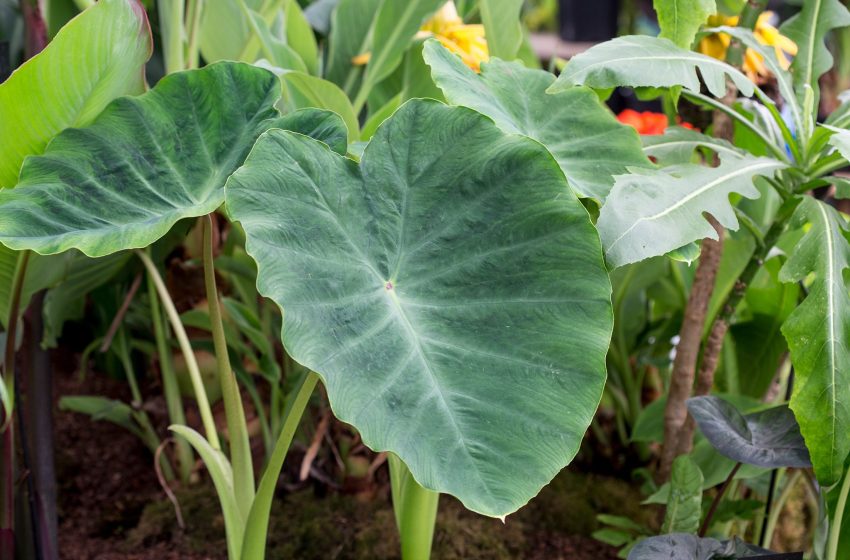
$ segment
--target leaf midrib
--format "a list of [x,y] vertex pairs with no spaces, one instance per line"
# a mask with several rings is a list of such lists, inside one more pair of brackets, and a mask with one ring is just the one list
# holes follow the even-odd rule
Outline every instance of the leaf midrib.
[[741,168],[717,178],[700,188],[680,199],[677,202],[652,216],[643,216],[639,218],[616,239],[610,244],[606,250],[607,253],[639,224],[643,222],[656,220],[665,216],[718,185],[749,172],[771,167],[775,167],[779,163],[772,161],[761,162],[745,167]]

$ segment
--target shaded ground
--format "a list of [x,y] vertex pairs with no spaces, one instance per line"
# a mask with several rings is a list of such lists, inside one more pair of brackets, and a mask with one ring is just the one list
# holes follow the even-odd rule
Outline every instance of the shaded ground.
[[[211,483],[205,477],[191,487],[177,491],[187,529],[178,528],[172,505],[165,498],[152,467],[152,455],[133,435],[112,424],[91,421],[87,416],[57,411],[56,424],[61,558],[71,560],[225,559],[224,525]],[[605,512],[637,516],[651,514],[639,505],[640,495],[624,481],[566,471],[525,508],[504,523],[469,513],[454,499],[443,496],[436,531],[433,558],[444,560],[466,559],[603,560],[616,558],[615,550],[588,537],[597,527],[594,515]],[[285,484],[290,493],[281,488],[273,507],[267,558],[279,559],[396,559],[399,549],[385,473],[380,472],[373,490],[356,494],[337,493],[316,480],[305,485]],[[83,382],[67,374],[57,381],[57,394],[98,394],[127,399],[127,384],[92,374]],[[150,412],[156,424],[163,426],[165,421],[154,398]]]

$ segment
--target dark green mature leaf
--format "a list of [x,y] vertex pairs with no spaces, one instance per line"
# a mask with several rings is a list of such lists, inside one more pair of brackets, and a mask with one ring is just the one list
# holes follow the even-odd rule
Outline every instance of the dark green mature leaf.
[[729,333],[734,341],[734,349],[741,374],[738,382],[741,393],[756,398],[763,398],[773,380],[780,365],[789,350],[787,344],[781,333],[781,326],[799,303],[800,287],[795,283],[781,283],[778,278],[779,271],[785,259],[781,255],[767,260],[747,289],[744,299],[736,314],[736,321],[731,325]]
[[541,145],[521,136],[505,134],[480,113],[427,100],[411,100],[385,121],[367,146],[360,165],[303,136],[275,130],[262,136],[243,167],[228,180],[227,211],[245,227],[248,251],[259,264],[258,290],[284,308],[283,342],[294,359],[323,377],[336,416],[358,428],[369,447],[399,454],[422,486],[458,496],[470,510],[501,517],[521,507],[574,456],[601,396],[612,317],[609,281],[602,262],[600,245],[586,211],[569,189],[556,163]]
[[733,405],[722,399],[712,396],[702,396],[689,399],[687,403],[688,409],[703,434],[720,453],[734,461],[769,468],[791,467],[798,468],[807,468],[812,465],[798,425],[791,410],[784,405],[745,415],[741,414]]
[[26,156],[41,153],[49,141],[65,127],[88,125],[114,97],[144,92],[144,64],[150,56],[152,48],[150,30],[144,10],[135,0],[102,0],[69,22],[42,52],[17,69],[8,80],[0,84],[0,188],[10,188],[16,184],[21,165]]
[[650,163],[642,153],[639,137],[633,128],[619,123],[591,89],[573,88],[550,96],[544,92],[556,80],[550,72],[525,68],[522,64],[495,59],[483,64],[481,73],[477,74],[436,40],[426,42],[424,53],[425,60],[431,67],[434,80],[451,103],[469,107],[491,117],[504,132],[524,134],[542,143],[554,156],[571,185],[580,196],[604,200],[613,185],[613,175],[626,173],[629,166],[650,167]]
[[668,39],[678,46],[684,49],[690,49],[693,43],[697,32],[708,17],[717,11],[715,0],[654,0],[653,5],[657,14],[660,30],[660,37]]
[[[850,11],[838,0],[808,0],[803,3],[801,12],[788,20],[781,27],[780,32],[797,43],[798,51],[791,65],[795,90],[799,105],[804,107],[805,89],[809,85],[814,91],[814,110],[817,114],[819,91],[819,78],[831,68],[833,59],[824,41],[827,34],[832,29],[850,25]],[[816,115],[806,115],[806,118],[814,118]]]
[[699,527],[701,514],[703,475],[699,468],[688,455],[681,455],[675,459],[672,468],[670,483],[671,487],[661,531],[665,533],[695,533]]
[[782,282],[799,282],[813,274],[809,294],[784,323],[782,331],[788,343],[796,374],[796,379],[790,405],[795,414],[808,447],[818,480],[823,486],[830,486],[840,479],[845,461],[850,453],[850,440],[846,436],[850,428],[850,304],[844,273],[850,266],[850,245],[847,238],[846,222],[835,209],[812,197],[806,197],[796,211],[797,225],[810,224],[810,229],[794,249],[780,273]]
[[107,421],[122,427],[133,433],[140,438],[144,438],[143,431],[135,421],[133,415],[133,408],[124,402],[99,396],[73,395],[75,396],[63,396],[59,401],[59,409],[89,415],[94,421]]
[[139,97],[115,99],[90,127],[67,130],[57,136],[44,155],[26,160],[18,189],[0,191],[0,242],[13,249],[30,249],[42,254],[52,254],[75,248],[94,258],[130,248],[146,247],[164,234],[180,219],[208,214],[223,204],[225,180],[244,160],[259,134],[271,128],[287,128],[322,138],[342,149],[345,145],[345,126],[336,114],[310,109],[281,117],[273,105],[281,93],[278,80],[271,72],[245,64],[227,62],[167,76],[151,91]]
[[717,233],[703,216],[706,211],[727,229],[738,230],[738,221],[728,197],[734,192],[748,198],[758,198],[760,194],[753,184],[753,177],[760,175],[769,175],[786,166],[775,159],[727,156],[722,157],[717,167],[686,164],[660,170],[633,170],[632,174],[617,176],[610,195],[602,209],[597,223],[608,263],[615,267],[670,252],[692,242],[706,238],[716,239]]
[[602,43],[571,59],[557,81],[547,90],[552,93],[578,85],[585,85],[597,89],[607,89],[621,86],[666,88],[680,86],[699,92],[703,83],[715,97],[722,97],[726,91],[726,78],[730,78],[742,94],[748,97],[754,93],[755,85],[743,74],[732,66],[711,57],[680,48],[667,39],[645,36],[625,36]]
[[[120,253],[97,259],[92,259],[70,252],[65,255],[48,257],[33,254],[30,258],[50,258],[55,259],[64,258],[69,262],[61,283],[46,292],[43,309],[44,323],[44,337],[42,344],[48,347],[55,347],[65,322],[83,317],[87,294],[108,282],[126,266],[131,257],[130,253]],[[30,272],[32,276],[39,277],[38,273]]]

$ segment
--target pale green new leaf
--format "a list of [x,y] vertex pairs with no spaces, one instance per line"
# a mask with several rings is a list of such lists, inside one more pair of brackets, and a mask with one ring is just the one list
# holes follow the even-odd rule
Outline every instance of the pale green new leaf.
[[675,533],[696,533],[700,525],[702,496],[703,475],[700,469],[688,455],[682,455],[675,459],[672,468],[670,486],[670,491],[661,532],[666,534]]
[[832,132],[828,142],[832,146],[846,159],[850,160],[850,130],[825,124],[820,126]]
[[285,7],[284,16],[287,44],[298,54],[305,64],[310,74],[318,75],[318,48],[314,32],[304,15],[297,0],[288,0]]
[[702,215],[707,212],[727,229],[736,230],[739,224],[728,198],[733,192],[748,198],[758,198],[760,193],[753,184],[753,177],[760,175],[768,176],[785,167],[784,163],[767,158],[724,156],[717,167],[686,164],[660,170],[634,169],[632,174],[618,176],[610,195],[602,208],[597,224],[609,264],[616,267],[673,251],[689,243],[706,238],[716,239],[717,233]]
[[264,4],[264,0],[215,0],[205,2],[200,26],[199,43],[200,52],[207,63],[229,60],[248,62],[255,62],[249,59],[254,55],[244,60],[243,53],[248,43],[253,37],[253,30],[248,19],[243,12],[242,2],[253,11],[259,12]]
[[690,49],[694,41],[695,36],[702,24],[706,22],[709,16],[715,13],[717,9],[715,0],[654,0],[653,5],[657,14],[660,31],[659,36],[670,40],[678,46],[684,49]]
[[401,62],[404,54],[425,20],[443,4],[445,0],[383,0],[375,17],[374,27],[372,30],[371,53],[355,103],[355,108],[362,107],[371,89],[394,71]]
[[578,85],[585,85],[597,89],[607,89],[622,86],[668,88],[681,86],[692,91],[699,92],[703,84],[716,98],[725,95],[727,76],[746,97],[753,95],[756,86],[740,71],[720,60],[678,47],[667,39],[647,36],[625,36],[602,43],[571,59],[557,80],[548,90],[551,94]]
[[359,123],[348,96],[334,83],[324,79],[297,72],[288,72],[281,75],[281,80],[284,87],[284,97],[286,105],[292,110],[313,107],[332,111],[338,114],[345,123],[348,131],[348,143],[355,142],[359,137]]
[[614,182],[613,176],[626,173],[628,167],[650,167],[650,161],[642,154],[640,140],[634,128],[619,123],[591,89],[574,88],[552,95],[544,93],[554,80],[552,73],[525,68],[522,64],[495,59],[483,64],[481,73],[477,74],[467,67],[459,58],[434,39],[425,43],[424,58],[431,67],[434,80],[451,103],[469,107],[490,117],[505,132],[526,135],[542,143],[556,159],[569,182],[579,196],[604,200]]
[[226,190],[228,212],[245,227],[248,251],[258,263],[258,290],[283,308],[282,340],[293,359],[322,376],[336,417],[355,426],[371,449],[396,452],[423,487],[457,496],[470,510],[501,517],[527,503],[575,454],[601,396],[605,375],[605,357],[612,325],[609,282],[596,233],[583,206],[570,191],[557,164],[541,145],[523,136],[506,134],[480,113],[430,100],[411,100],[383,123],[367,146],[360,164],[338,155],[312,139],[291,132],[271,131],[262,136],[243,167],[230,178]]
[[247,7],[244,0],[239,0],[246,18],[260,45],[260,51],[272,65],[282,69],[300,71],[306,73],[308,72],[307,66],[301,56],[287,44],[286,39],[273,32],[272,27],[261,14]]
[[150,31],[144,9],[134,0],[102,0],[69,22],[42,52],[18,68],[0,87],[0,188],[15,187],[23,160],[28,155],[41,153],[52,138],[66,127],[86,125],[99,114],[108,103],[118,96],[141,93],[144,89],[144,65],[152,51]]
[[314,135],[345,149],[345,134],[339,116],[320,110],[301,111],[281,117],[274,106],[281,89],[277,78],[268,71],[242,63],[222,62],[200,69],[166,76],[153,90],[137,98],[118,98],[88,128],[68,129],[55,138],[44,155],[27,159],[18,189],[0,191],[0,242],[13,249],[30,249],[42,254],[60,253],[73,247],[94,258],[126,249],[146,247],[162,236],[180,219],[200,216],[214,211],[224,200],[223,184],[232,172],[243,162],[258,135],[271,128],[287,128]]
[[798,226],[809,223],[810,229],[791,253],[780,273],[782,282],[798,282],[813,276],[807,297],[788,318],[782,326],[782,332],[788,343],[796,375],[790,406],[794,412],[809,450],[818,480],[824,486],[830,486],[841,478],[845,461],[850,453],[850,378],[850,300],[845,272],[850,266],[850,247],[845,220],[835,209],[812,197],[805,197],[794,217]]
[[850,25],[850,11],[838,0],[807,0],[803,2],[801,11],[782,25],[779,31],[797,44],[798,51],[791,65],[795,91],[799,105],[804,107],[805,87],[810,86],[815,94],[814,112],[817,112],[819,93],[819,78],[832,67],[833,59],[825,43],[825,37],[830,30]]
[[512,60],[516,57],[523,40],[523,34],[520,16],[523,0],[480,0],[479,4],[482,22],[484,26],[488,49],[490,56],[506,60]]
[[242,546],[246,521],[242,516],[238,507],[234,488],[232,468],[225,455],[219,450],[213,448],[203,436],[189,426],[171,425],[168,429],[187,440],[201,457],[212,479],[221,506],[227,539],[228,559],[238,559]]
[[355,66],[352,61],[356,57],[371,51],[372,31],[376,14],[382,0],[341,0],[332,15],[331,33],[328,40],[328,59],[325,74],[326,78],[335,83],[349,96],[355,95],[361,82],[364,66]]

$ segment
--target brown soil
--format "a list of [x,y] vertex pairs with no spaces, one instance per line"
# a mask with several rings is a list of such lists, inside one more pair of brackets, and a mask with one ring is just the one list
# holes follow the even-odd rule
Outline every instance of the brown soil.
[[[223,559],[226,555],[223,521],[211,484],[206,479],[177,492],[187,527],[183,531],[177,526],[172,505],[165,498],[152,467],[152,455],[133,434],[106,422],[94,422],[84,415],[56,411],[56,447],[60,521],[59,536],[61,558],[69,560],[120,560]],[[615,560],[617,551],[587,536],[597,528],[595,513],[639,514],[639,496],[626,482],[565,471],[537,498],[505,523],[466,512],[453,498],[443,497],[434,540],[434,559]],[[295,484],[292,476],[282,485],[273,508],[267,557],[277,559],[397,559],[399,550],[385,473],[380,473],[375,489],[357,494],[340,493],[319,482]],[[56,382],[56,394],[99,394],[128,401],[129,396],[125,382],[90,373],[83,382],[74,374],[64,374]],[[154,423],[164,432],[164,409],[154,396],[147,407]],[[623,512],[629,503],[632,512]],[[150,395],[160,393],[155,386]]]

